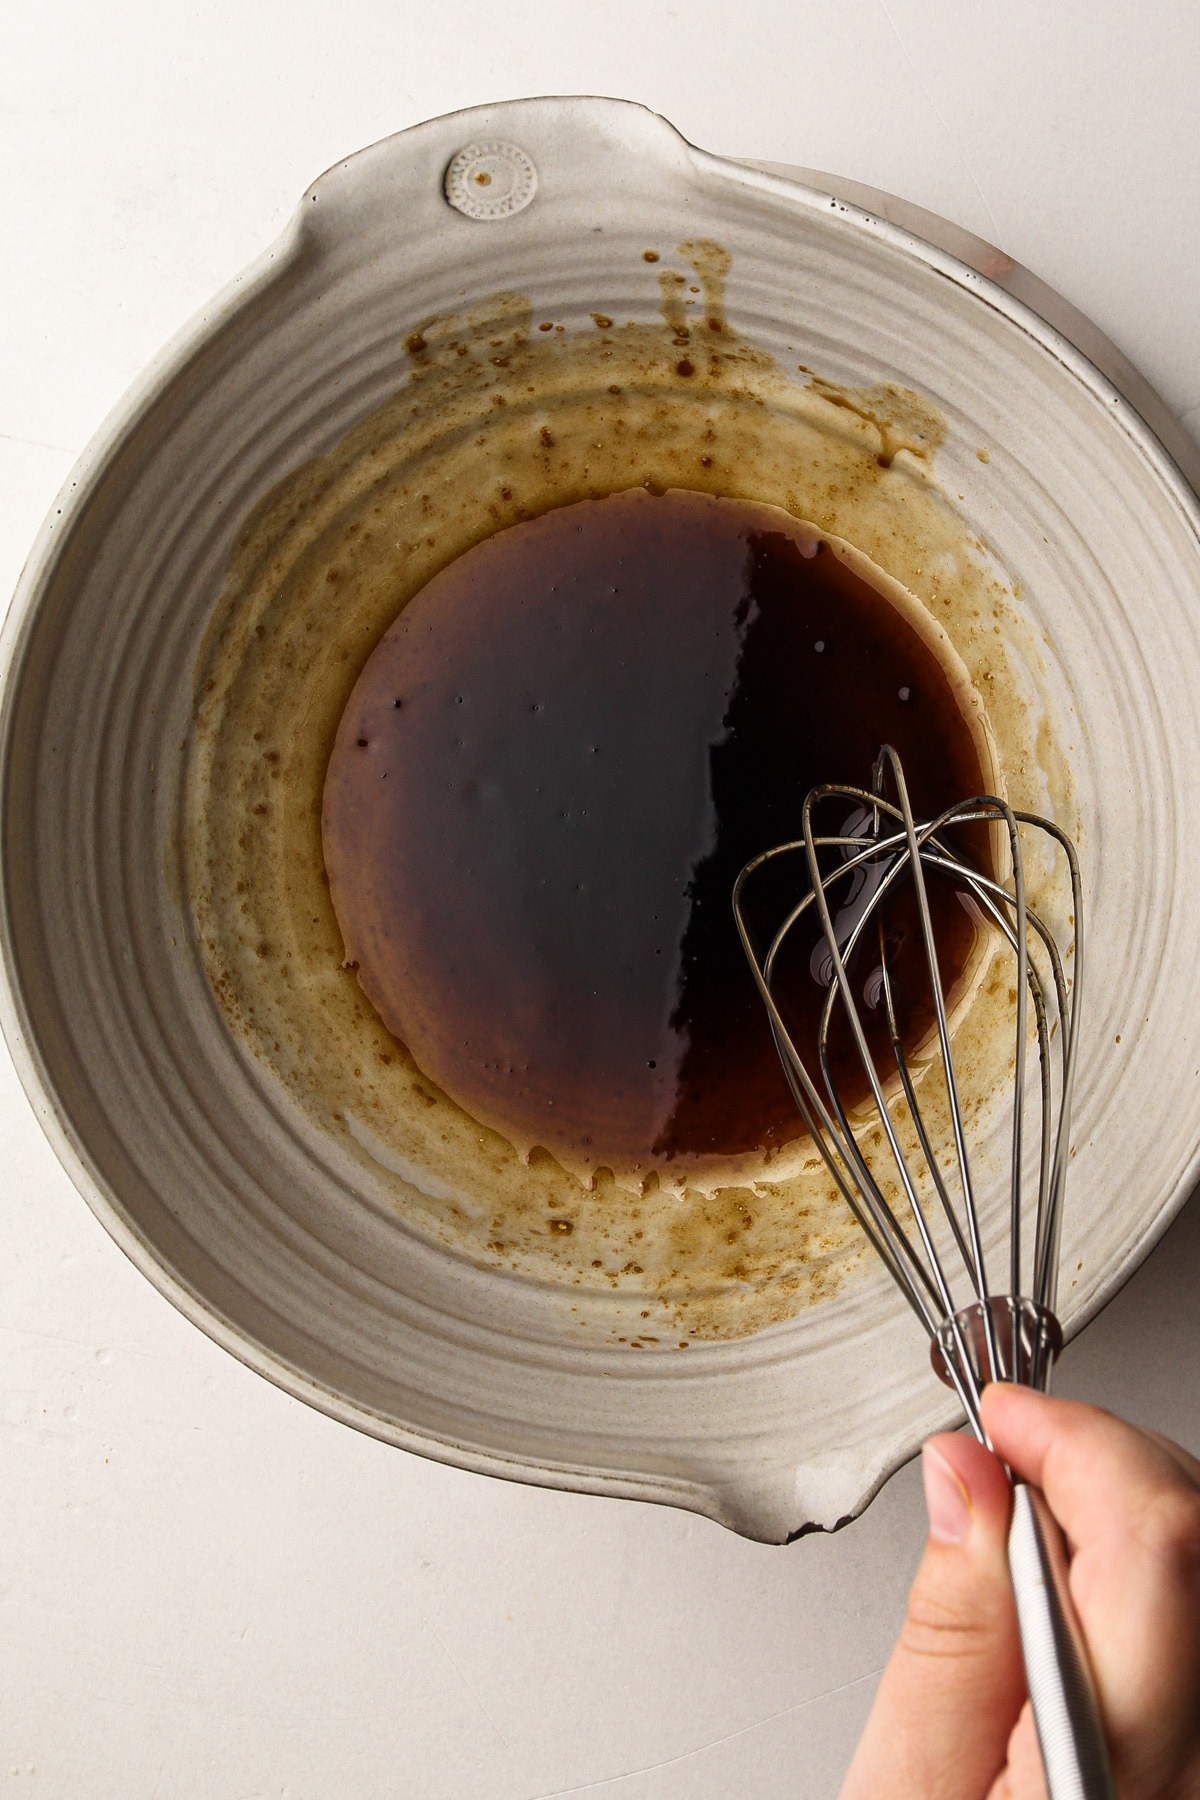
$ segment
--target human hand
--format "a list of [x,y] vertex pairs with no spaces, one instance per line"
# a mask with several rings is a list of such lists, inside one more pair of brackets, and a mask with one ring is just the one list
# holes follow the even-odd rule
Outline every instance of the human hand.
[[[1088,1647],[1120,1800],[1200,1800],[1200,1463],[1169,1440],[1137,1429],[1095,1408],[1008,1385],[991,1385],[983,1395],[983,1419],[996,1451],[1019,1477],[1041,1488],[1067,1539],[1071,1554],[1070,1589]],[[1011,1489],[996,1457],[967,1437],[948,1434],[931,1438],[922,1453],[930,1536],[910,1595],[907,1616],[841,1792],[840,1800],[1043,1800],[1047,1792],[1025,1685],[1006,1551]]]

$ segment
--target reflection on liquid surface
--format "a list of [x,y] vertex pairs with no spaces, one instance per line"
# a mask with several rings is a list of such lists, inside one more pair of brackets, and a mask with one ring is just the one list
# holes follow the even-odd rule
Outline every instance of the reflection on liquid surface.
[[[741,1153],[780,1145],[798,1136],[798,1122],[736,934],[729,899],[738,869],[757,851],[798,834],[804,793],[823,779],[866,783],[881,740],[900,749],[918,808],[935,810],[982,786],[977,742],[930,637],[857,562],[776,509],[679,490],[653,494],[641,488],[560,508],[490,537],[445,568],[404,609],[367,662],[342,719],[326,780],[322,829],[331,890],[349,959],[376,1010],[430,1078],[470,1113],[522,1146],[543,1145],[575,1167]],[[798,939],[784,974],[797,1041],[813,1040],[824,991],[808,945]],[[951,898],[934,895],[947,985],[969,957],[973,927]],[[901,992],[911,932],[897,910],[889,919]],[[915,1038],[928,1024],[921,984],[912,982],[908,1029]],[[847,1063],[844,1084],[852,1102],[862,1083]],[[800,864],[781,874],[799,894]]]

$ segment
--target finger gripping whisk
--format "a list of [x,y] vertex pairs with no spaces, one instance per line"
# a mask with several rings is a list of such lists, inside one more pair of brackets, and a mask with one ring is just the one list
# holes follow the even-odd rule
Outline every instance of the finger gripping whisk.
[[[1078,1037],[1083,923],[1079,862],[1072,842],[1056,824],[988,795],[973,796],[927,820],[915,818],[899,756],[885,745],[876,757],[871,790],[824,784],[804,800],[801,839],[770,848],[746,865],[734,886],[734,914],[795,1102],[838,1189],[928,1335],[934,1369],[956,1392],[977,1438],[990,1448],[979,1402],[988,1381],[1009,1379],[1046,1390],[1063,1337],[1055,1312],[1060,1234]],[[1016,1482],[1009,1551],[1028,1681],[1051,1800],[1109,1800],[1114,1790],[1081,1633],[1069,1598],[1063,1540],[1039,1493]],[[949,890],[976,922],[976,968],[1005,959],[1012,980],[992,987],[1011,994],[1013,1075],[1007,1137],[1007,1245],[986,1234],[979,1174],[972,1166],[963,1089],[954,1055],[952,1005],[943,982],[931,894],[945,902]],[[788,950],[818,927],[811,965],[827,983],[815,1041],[798,1046],[788,1026]],[[756,881],[778,896],[788,858],[805,877],[798,900],[789,891],[781,919],[757,939],[747,916]],[[907,1044],[900,987],[912,989],[914,960],[928,1003],[919,1043]],[[1039,878],[1055,910],[1029,904],[1026,857],[1037,841]],[[898,906],[916,926],[900,979],[894,918]],[[847,1061],[865,1078],[865,1098],[848,1106],[841,1090]],[[968,853],[966,840],[991,846],[987,856]]]

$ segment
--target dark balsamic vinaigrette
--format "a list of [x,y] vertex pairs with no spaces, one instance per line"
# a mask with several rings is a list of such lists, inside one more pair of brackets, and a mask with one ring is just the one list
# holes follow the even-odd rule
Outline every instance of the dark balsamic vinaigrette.
[[[689,492],[636,490],[567,506],[493,535],[447,567],[406,606],[367,662],[342,719],[325,784],[322,834],[332,896],[349,961],[373,1006],[425,1073],[471,1114],[526,1148],[539,1143],[575,1166],[737,1155],[784,1145],[803,1133],[734,926],[730,893],[739,869],[759,850],[800,835],[803,796],[828,779],[866,786],[881,741],[899,748],[917,810],[932,812],[986,786],[974,736],[941,660],[903,612],[821,540],[774,509]],[[931,1023],[912,920],[899,904],[886,921],[905,1039],[915,1043]],[[798,1044],[814,1043],[825,987],[813,937],[796,943],[783,971],[789,1021]],[[946,987],[966,968],[975,930],[953,892],[932,890]],[[768,916],[805,890],[800,858],[765,896]],[[851,1104],[866,1089],[843,1041],[834,1040],[841,1082]]]

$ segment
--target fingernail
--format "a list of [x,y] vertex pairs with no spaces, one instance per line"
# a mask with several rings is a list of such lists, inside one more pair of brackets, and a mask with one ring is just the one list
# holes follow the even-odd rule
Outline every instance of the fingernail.
[[926,1445],[922,1453],[922,1468],[930,1537],[939,1544],[959,1544],[966,1538],[970,1527],[971,1511],[969,1496],[965,1485],[947,1461],[933,1447]]

